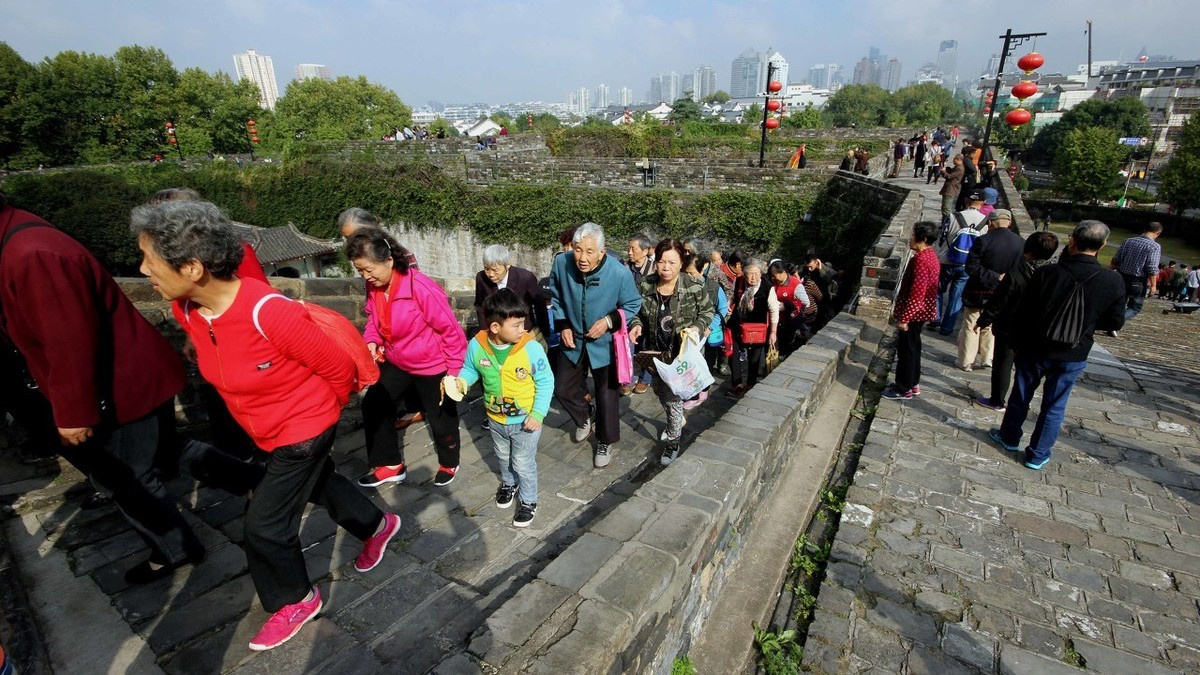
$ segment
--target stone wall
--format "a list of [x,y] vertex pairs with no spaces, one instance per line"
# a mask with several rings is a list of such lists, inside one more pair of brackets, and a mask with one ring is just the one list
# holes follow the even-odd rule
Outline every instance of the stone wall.
[[810,343],[793,354],[722,417],[720,424],[700,434],[681,457],[603,517],[493,614],[473,637],[467,650],[485,664],[483,671],[546,673],[671,673],[674,658],[686,649],[714,607],[731,567],[745,551],[740,542],[756,518],[759,507],[795,450],[799,433],[818,406],[866,323],[844,313],[829,323]]

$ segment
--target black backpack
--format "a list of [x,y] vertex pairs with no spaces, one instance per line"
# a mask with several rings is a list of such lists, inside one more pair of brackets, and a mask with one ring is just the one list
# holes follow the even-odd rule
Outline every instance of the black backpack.
[[1074,349],[1083,338],[1085,318],[1085,300],[1084,285],[1103,270],[1097,270],[1082,281],[1074,280],[1074,286],[1060,306],[1055,310],[1045,331],[1045,339],[1054,345],[1066,349]]

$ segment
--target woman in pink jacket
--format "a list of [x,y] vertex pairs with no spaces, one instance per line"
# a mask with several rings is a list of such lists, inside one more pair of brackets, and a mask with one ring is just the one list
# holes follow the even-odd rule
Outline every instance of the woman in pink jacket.
[[402,247],[382,229],[364,228],[347,238],[346,255],[367,284],[365,341],[381,365],[380,381],[366,391],[362,403],[368,457],[373,469],[357,481],[362,488],[402,482],[407,476],[404,455],[393,423],[406,393],[411,390],[420,398],[440,462],[433,484],[442,487],[452,482],[459,467],[460,442],[458,416],[454,401],[442,395],[441,381],[444,376],[456,376],[463,362],[467,341],[444,291],[431,279],[409,266]]

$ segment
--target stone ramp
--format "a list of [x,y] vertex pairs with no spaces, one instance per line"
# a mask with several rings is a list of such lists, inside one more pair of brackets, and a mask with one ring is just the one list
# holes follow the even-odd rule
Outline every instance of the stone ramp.
[[[426,426],[421,423],[403,431],[410,474],[406,483],[377,491],[376,502],[401,514],[404,528],[380,567],[367,574],[355,573],[351,563],[361,544],[338,529],[322,508],[309,507],[300,532],[311,577],[320,584],[326,603],[321,617],[281,649],[263,653],[248,652],[246,645],[266,617],[255,596],[241,547],[245,500],[180,478],[169,485],[210,552],[204,563],[143,587],[126,587],[122,572],[146,556],[144,547],[113,506],[85,512],[65,493],[83,478],[64,463],[60,474],[4,486],[17,514],[3,522],[15,569],[29,593],[34,622],[46,628],[41,634],[54,672],[80,672],[81,664],[99,665],[98,672],[233,673],[426,673],[461,650],[485,618],[581,536],[589,524],[613,510],[658,471],[657,437],[662,427],[661,407],[653,393],[622,398],[622,439],[607,470],[591,468],[592,441],[576,445],[568,439],[574,424],[555,406],[550,413],[539,451],[539,510],[530,529],[511,527],[512,509],[500,510],[493,505],[498,475],[478,399],[462,406],[462,469],[447,490],[431,486],[436,461]],[[344,474],[355,477],[367,469],[357,406],[349,406],[332,456]],[[683,448],[733,404],[718,392],[688,416]],[[104,625],[105,631],[89,631],[88,649],[81,652],[76,644],[85,626]]]
[[[971,400],[988,389],[990,370],[963,373],[955,368],[953,339],[925,333],[921,397],[908,401],[881,400],[846,505],[805,647],[804,667],[823,673],[1078,673],[1160,673],[1200,672],[1200,392],[1196,374],[1142,362],[1132,368],[1099,347],[1072,393],[1063,430],[1049,466],[1033,472],[986,437],[1002,415],[973,405]],[[1026,427],[1026,440],[1041,401],[1038,397]]]

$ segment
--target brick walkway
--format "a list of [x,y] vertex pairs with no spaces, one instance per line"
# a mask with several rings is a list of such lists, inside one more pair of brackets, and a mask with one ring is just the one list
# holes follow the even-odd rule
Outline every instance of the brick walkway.
[[[658,472],[657,439],[664,415],[653,393],[623,398],[622,439],[607,470],[592,469],[591,443],[574,444],[566,437],[573,424],[554,406],[539,449],[539,510],[530,529],[511,527],[512,512],[493,505],[498,478],[478,399],[463,412],[462,469],[447,490],[431,486],[436,459],[424,424],[406,430],[410,468],[408,482],[379,491],[377,498],[403,516],[403,530],[379,568],[365,574],[354,572],[351,562],[361,544],[336,528],[323,509],[309,508],[301,532],[310,574],[320,584],[327,606],[320,617],[283,648],[258,654],[245,646],[267,617],[256,600],[241,546],[245,500],[180,479],[169,484],[210,551],[205,562],[170,579],[134,588],[124,585],[122,572],[145,557],[145,548],[113,507],[81,512],[77,499],[64,499],[64,493],[83,478],[64,464],[62,475],[0,486],[0,495],[23,495],[15,505],[18,517],[2,521],[16,567],[23,579],[55,671],[83,672],[96,663],[107,664],[111,672],[222,673],[426,673],[462,650],[484,619],[574,541],[589,524],[647,486],[644,479]],[[333,455],[343,473],[357,477],[367,466],[356,406],[348,407]],[[733,404],[718,394],[688,416],[683,448]],[[104,625],[106,636],[79,644],[79,630],[95,635]]]
[[[1097,673],[1200,673],[1200,373],[1175,368],[1151,353],[1128,365],[1098,347],[1072,394],[1064,427],[1050,464],[1042,472],[1031,471],[986,437],[1002,415],[973,405],[971,399],[987,390],[990,371],[962,372],[953,367],[954,339],[926,332],[921,397],[908,402],[881,400],[845,507],[805,649],[805,667],[825,673],[1077,673],[1076,664]],[[1114,345],[1120,351],[1137,349],[1123,335]],[[1037,398],[1025,429],[1027,440],[1041,398]],[[1152,323],[1149,314],[1142,314],[1140,331]]]

